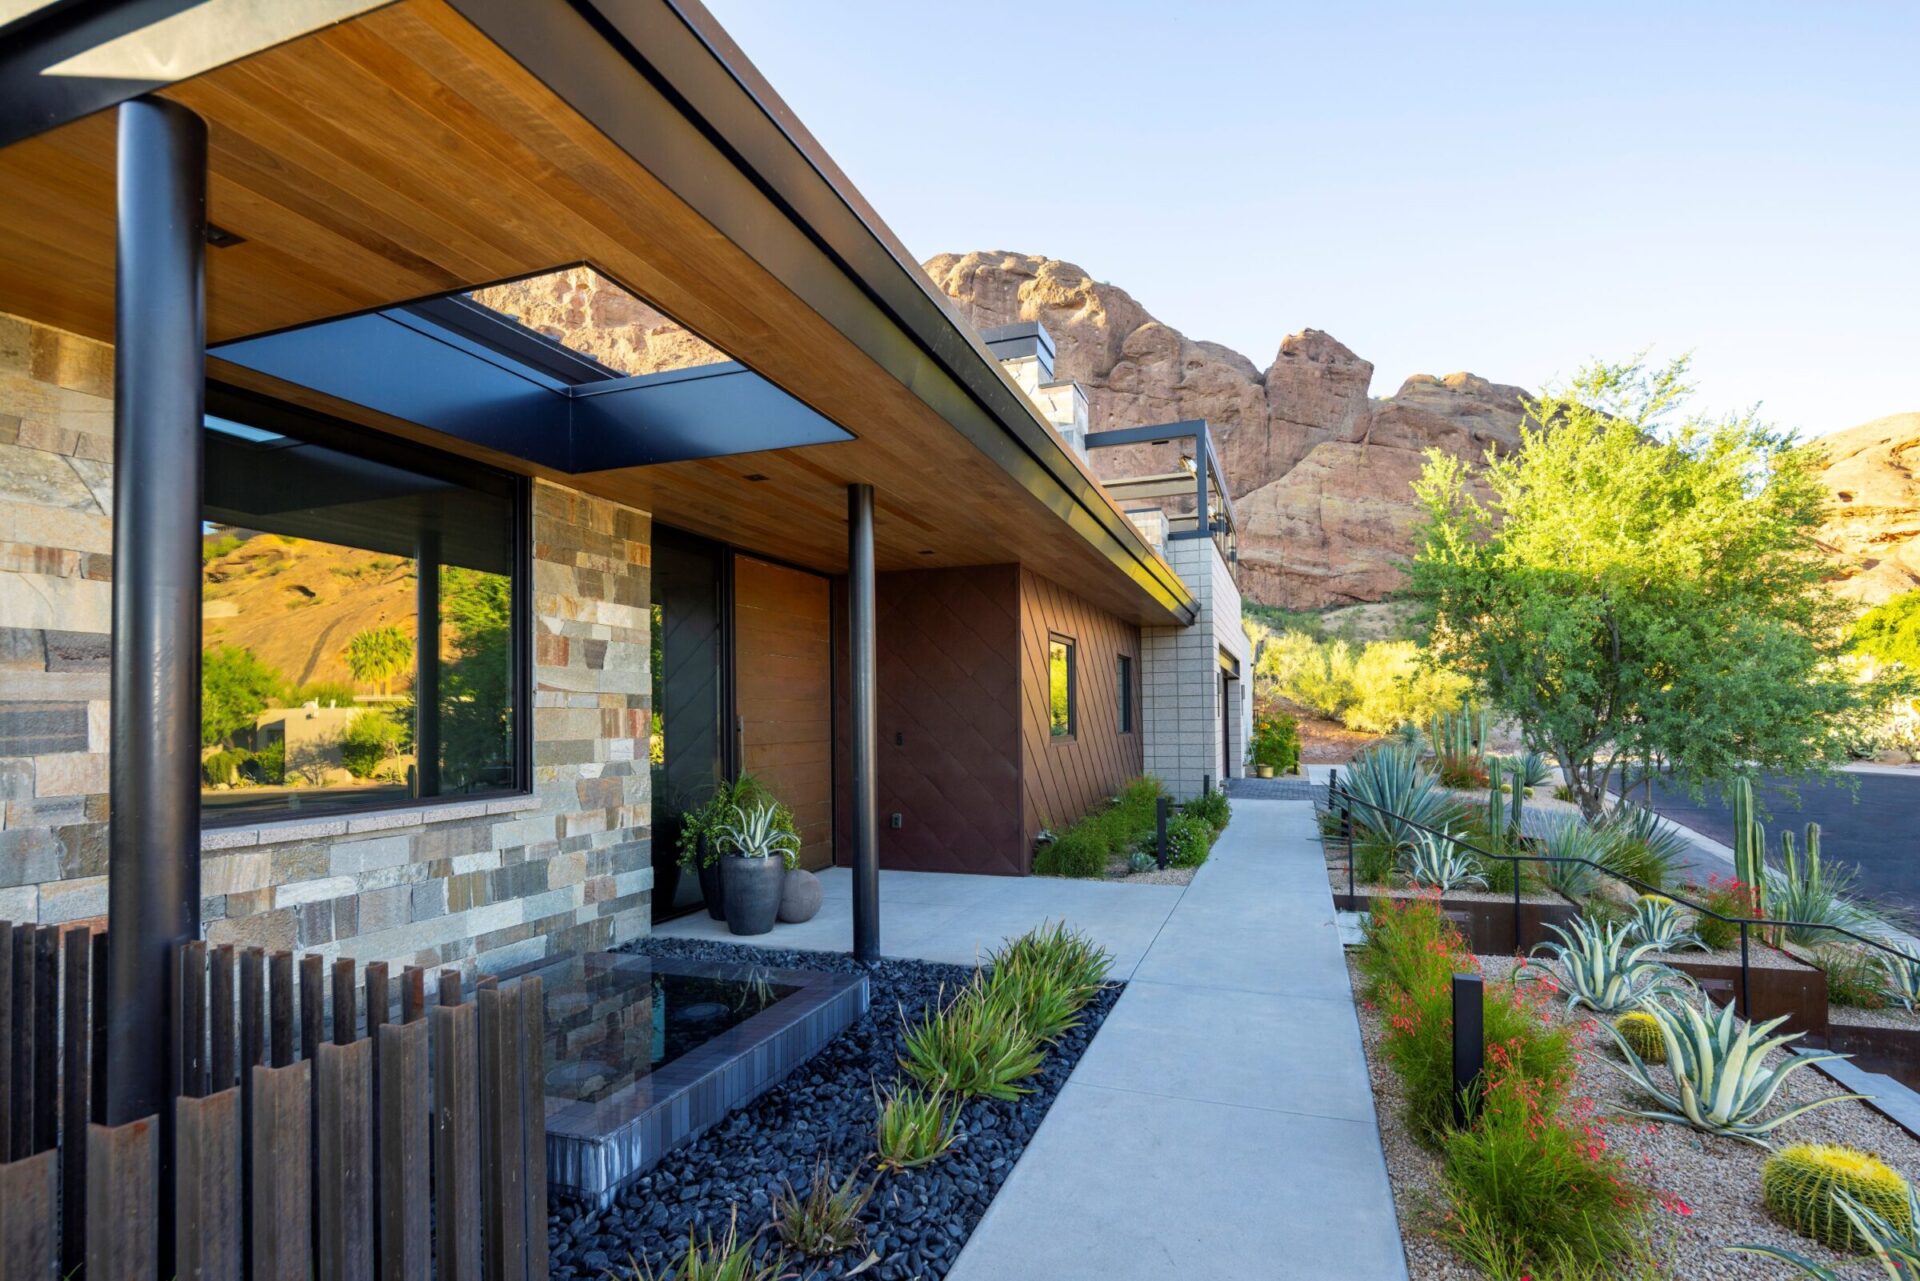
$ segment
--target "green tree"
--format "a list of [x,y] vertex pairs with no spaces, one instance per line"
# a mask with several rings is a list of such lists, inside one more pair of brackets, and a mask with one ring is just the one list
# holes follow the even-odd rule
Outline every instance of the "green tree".
[[1895,597],[1869,610],[1854,624],[1850,647],[1884,661],[1901,663],[1912,672],[1920,673],[1920,589]]
[[1459,460],[1432,450],[1416,491],[1427,512],[1409,570],[1412,593],[1440,660],[1472,676],[1494,709],[1518,720],[1530,746],[1555,756],[1584,812],[1595,815],[1617,767],[1623,791],[1663,770],[1696,792],[1752,767],[1822,773],[1844,756],[1844,722],[1888,696],[1873,682],[1853,682],[1837,662],[1845,643],[1846,611],[1822,586],[1829,570],[1813,538],[1825,501],[1816,452],[1747,415],[1712,419],[1682,412],[1691,392],[1684,358],[1658,370],[1639,362],[1592,366],[1529,406],[1518,450],[1488,460],[1479,484]]
[[360,712],[349,724],[343,736],[341,747],[343,766],[356,778],[371,778],[404,750],[411,737],[409,719],[403,721],[392,708],[380,708]]
[[231,742],[234,735],[253,726],[258,713],[268,707],[284,683],[281,674],[243,646],[219,645],[203,652],[201,671],[202,696],[201,703],[203,747]]
[[389,626],[364,629],[354,634],[349,641],[344,654],[346,662],[356,681],[377,686],[379,694],[388,694],[393,678],[407,669],[413,661],[413,640],[400,626]]

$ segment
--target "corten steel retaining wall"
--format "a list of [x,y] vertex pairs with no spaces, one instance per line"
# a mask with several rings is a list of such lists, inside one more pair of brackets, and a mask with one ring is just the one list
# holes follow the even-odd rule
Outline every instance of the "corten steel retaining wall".
[[[533,484],[531,609],[533,616],[533,792],[528,796],[210,829],[202,835],[202,915],[208,942],[312,950],[322,957],[494,970],[564,950],[603,948],[647,933],[650,886],[649,671],[650,519],[647,514],[542,481]],[[0,805],[0,919],[57,923],[101,918],[106,910],[106,749],[111,578],[112,351],[105,345],[0,315]]]

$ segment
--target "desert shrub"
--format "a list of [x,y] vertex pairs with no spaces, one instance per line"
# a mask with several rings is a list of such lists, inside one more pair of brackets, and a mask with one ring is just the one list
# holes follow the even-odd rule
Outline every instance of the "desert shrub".
[[877,1161],[883,1169],[902,1170],[925,1165],[941,1156],[951,1147],[958,1135],[958,1110],[947,1095],[906,1082],[897,1082],[886,1096],[875,1092]]
[[1606,1268],[1636,1235],[1650,1197],[1645,1187],[1630,1176],[1624,1159],[1608,1147],[1587,1099],[1564,1105],[1559,1093],[1564,1083],[1534,1076],[1523,1067],[1513,1046],[1489,1039],[1484,1092],[1471,1125],[1447,1133],[1444,1144],[1445,1193],[1460,1222],[1481,1239],[1467,1253],[1481,1253],[1489,1243],[1500,1243],[1519,1267],[1538,1262],[1582,1275],[1616,1275]]
[[263,785],[278,785],[285,782],[286,777],[284,740],[275,738],[266,748],[251,754],[251,758],[241,764],[242,774],[251,782]]
[[1379,833],[1371,831],[1356,831],[1352,855],[1356,879],[1365,884],[1378,885],[1387,883],[1398,864],[1400,849],[1388,838]]
[[1716,915],[1698,914],[1693,923],[1693,932],[1709,950],[1723,951],[1738,946],[1740,928],[1731,921],[1719,917],[1755,917],[1748,888],[1737,880],[1712,876],[1703,895],[1691,896]]
[[[1440,914],[1437,898],[1425,896],[1393,903],[1376,899],[1358,960],[1368,995],[1379,1004],[1388,1024],[1381,1051],[1406,1088],[1408,1121],[1418,1138],[1437,1145],[1452,1121],[1451,975],[1456,972],[1478,972],[1478,964],[1459,933]],[[1487,986],[1484,1010],[1486,1042],[1505,1044],[1515,1071],[1561,1090],[1571,1075],[1574,1050],[1569,1030],[1548,1018],[1545,993],[1539,987],[1505,981]]]
[[1808,959],[1826,975],[1828,998],[1830,1005],[1869,1010],[1884,1009],[1889,1003],[1883,966],[1876,959],[1879,954],[1870,954],[1861,949],[1844,946],[1831,946],[1814,950]]
[[1263,644],[1256,673],[1275,693],[1324,717],[1342,721],[1348,728],[1371,733],[1391,733],[1405,722],[1423,722],[1435,712],[1458,706],[1469,686],[1463,677],[1431,665],[1417,644],[1409,641],[1374,641],[1358,648],[1343,639],[1322,641],[1303,631],[1282,631]]
[[1181,806],[1181,813],[1203,819],[1215,833],[1224,831],[1230,819],[1230,803],[1224,791],[1217,789],[1212,789],[1199,796],[1190,799]]
[[1656,891],[1664,889],[1676,882],[1686,862],[1688,844],[1677,828],[1647,808],[1623,800],[1595,826],[1603,841],[1603,854],[1600,860],[1610,870],[1636,879]]
[[214,752],[202,760],[202,777],[207,785],[231,785],[239,779],[241,768],[253,760],[253,754],[245,749],[227,748]]
[[1198,868],[1207,860],[1214,838],[1214,828],[1203,818],[1194,814],[1183,812],[1170,819],[1167,829],[1168,861],[1171,866]]
[[1054,840],[1039,847],[1034,859],[1034,872],[1039,875],[1091,878],[1104,876],[1109,848],[1106,831],[1096,825],[1089,825],[1083,822],[1056,836]]
[[837,1185],[824,1162],[816,1167],[807,1192],[799,1193],[787,1182],[774,1199],[772,1224],[784,1243],[802,1255],[817,1258],[835,1255],[863,1244],[866,1236],[859,1218],[874,1194],[874,1185],[857,1186],[857,1174],[851,1173]]
[[1250,746],[1250,754],[1254,764],[1271,767],[1276,773],[1291,773],[1299,768],[1300,748],[1297,719],[1283,713],[1268,711],[1256,715]]
[[711,1232],[698,1238],[690,1227],[685,1250],[660,1273],[630,1257],[626,1281],[786,1281],[790,1276],[784,1253],[774,1252],[764,1256],[755,1256],[756,1233],[743,1239],[738,1234],[737,1209],[731,1213],[726,1235],[716,1238]]
[[964,1096],[981,1096],[1010,1101],[1031,1091],[1019,1083],[1039,1070],[1043,1057],[1039,1040],[1027,1026],[1014,992],[1007,988],[993,989],[977,975],[952,1001],[907,1030],[900,1066],[928,1088]]
[[1033,929],[1004,943],[988,954],[988,964],[996,974],[1003,969],[1025,967],[1042,968],[1060,976],[1067,984],[1077,1008],[1090,1002],[1104,983],[1112,965],[1112,955],[1084,931],[1068,928],[1064,922],[1054,922]]
[[353,777],[362,779],[374,776],[384,764],[399,754],[407,737],[405,729],[385,710],[368,710],[360,713],[350,722],[342,740],[341,751],[343,764]]

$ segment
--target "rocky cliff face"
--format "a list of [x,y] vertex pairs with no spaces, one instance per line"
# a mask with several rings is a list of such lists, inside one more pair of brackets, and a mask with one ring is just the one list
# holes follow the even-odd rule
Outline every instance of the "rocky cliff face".
[[1821,438],[1829,457],[1823,476],[1834,501],[1820,536],[1834,554],[1841,576],[1835,590],[1849,599],[1868,606],[1920,587],[1920,452],[1920,414],[1904,412]]
[[[1516,445],[1525,392],[1468,374],[1411,378],[1391,398],[1369,398],[1373,366],[1326,333],[1309,328],[1286,338],[1266,370],[1220,344],[1193,340],[1155,319],[1122,289],[1094,281],[1076,265],[1024,254],[976,253],[937,256],[924,267],[977,327],[1037,320],[1056,338],[1058,376],[1079,380],[1087,391],[1093,430],[1205,417],[1213,429],[1240,520],[1241,588],[1250,599],[1298,609],[1377,600],[1400,584],[1395,561],[1409,554],[1416,512],[1410,486],[1431,446],[1477,462],[1488,448]],[[1096,453],[1096,471],[1114,476],[1167,467],[1144,448]]]

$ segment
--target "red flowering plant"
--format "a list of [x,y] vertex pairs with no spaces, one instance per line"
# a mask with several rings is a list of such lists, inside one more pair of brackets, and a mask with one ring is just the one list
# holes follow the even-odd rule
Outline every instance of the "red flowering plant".
[[1727,918],[1765,918],[1764,904],[1759,903],[1752,887],[1735,878],[1712,875],[1700,902],[1710,913],[1699,913],[1692,927],[1693,933],[1712,951],[1726,951],[1738,945],[1739,927]]
[[1570,1061],[1540,1076],[1529,1069],[1526,1046],[1512,1041],[1489,1041],[1481,1098],[1470,1126],[1445,1134],[1443,1172],[1449,1211],[1441,1229],[1461,1253],[1491,1275],[1515,1275],[1529,1267],[1597,1270],[1630,1249],[1643,1231],[1650,1191],[1630,1173],[1627,1161],[1609,1147],[1591,1098],[1566,1099],[1574,1073]]

